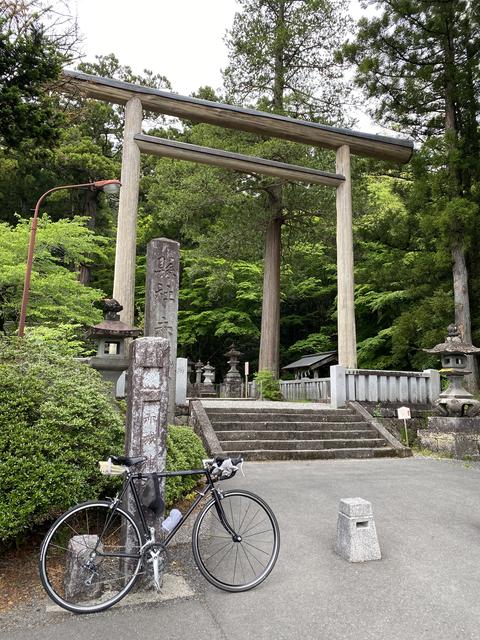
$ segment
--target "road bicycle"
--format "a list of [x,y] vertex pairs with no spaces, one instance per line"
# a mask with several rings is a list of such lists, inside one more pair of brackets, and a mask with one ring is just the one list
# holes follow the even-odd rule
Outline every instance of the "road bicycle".
[[[144,461],[144,457],[111,456],[108,461],[100,463],[102,472],[108,475],[124,474],[123,489],[112,499],[88,501],[73,507],[59,517],[49,530],[41,546],[39,564],[41,581],[48,595],[60,606],[74,613],[90,613],[102,611],[117,603],[131,590],[141,575],[152,576],[155,586],[160,590],[160,573],[165,563],[166,549],[175,535],[203,499],[210,498],[197,515],[192,532],[192,550],[197,567],[208,582],[221,589],[232,592],[246,591],[259,585],[272,571],[279,553],[280,537],[278,523],[272,511],[262,498],[248,491],[237,489],[223,491],[218,488],[218,482],[231,478],[243,464],[243,458],[217,458],[203,461],[203,469],[196,469],[144,474],[136,471]],[[163,536],[156,535],[154,527],[149,527],[142,505],[144,484],[154,487],[153,509],[163,511],[159,490],[159,479],[163,478],[203,474],[206,481],[191,506],[170,531]],[[135,515],[125,508],[127,497],[134,506]]]

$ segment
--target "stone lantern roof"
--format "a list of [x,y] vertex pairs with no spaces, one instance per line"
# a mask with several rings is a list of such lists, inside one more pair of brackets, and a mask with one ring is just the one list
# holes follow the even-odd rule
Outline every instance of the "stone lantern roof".
[[119,312],[123,309],[123,306],[113,299],[106,299],[102,301],[105,317],[103,321],[89,329],[89,335],[93,337],[119,337],[123,338],[132,337],[137,337],[142,334],[142,329],[126,324],[120,320]]
[[460,336],[460,333],[456,325],[448,325],[448,335],[443,343],[438,344],[431,349],[423,349],[424,352],[435,354],[461,354],[468,355],[480,353],[480,349],[470,344],[463,342]]

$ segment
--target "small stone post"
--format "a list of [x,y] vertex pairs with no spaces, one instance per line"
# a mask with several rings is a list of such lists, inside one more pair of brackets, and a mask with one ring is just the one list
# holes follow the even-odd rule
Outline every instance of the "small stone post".
[[[128,456],[145,456],[147,459],[142,468],[142,473],[159,472],[165,470],[166,452],[166,436],[169,390],[169,341],[163,338],[145,337],[133,341],[128,378],[126,434],[126,452]],[[161,519],[148,513],[149,526],[154,526],[159,536]],[[135,512],[135,506],[130,498],[128,509]],[[164,479],[160,484],[162,498],[164,493]]]
[[145,304],[145,336],[161,337],[168,340],[170,347],[168,420],[172,424],[175,415],[176,367],[177,339],[178,309],[179,275],[179,243],[165,238],[158,238],[150,241],[147,246],[147,266]]
[[330,401],[331,407],[335,409],[344,407],[346,402],[346,381],[345,368],[340,365],[334,365],[330,367],[330,383],[331,397]]
[[177,405],[186,405],[188,376],[188,358],[177,358],[176,365],[177,368],[176,373],[176,393],[175,400]]
[[382,559],[373,515],[372,506],[370,502],[361,498],[344,498],[340,502],[337,525],[337,537],[335,549],[338,554],[349,562],[362,562]]

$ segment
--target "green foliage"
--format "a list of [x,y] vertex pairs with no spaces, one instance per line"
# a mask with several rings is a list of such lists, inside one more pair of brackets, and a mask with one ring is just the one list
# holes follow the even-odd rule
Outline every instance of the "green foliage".
[[[85,219],[75,217],[71,220],[61,220],[53,223],[46,215],[39,220],[31,280],[29,303],[27,311],[27,325],[40,323],[54,326],[62,323],[87,325],[99,322],[102,313],[91,304],[105,296],[100,290],[83,286],[78,280],[77,270],[81,264],[90,264],[97,260],[103,260],[105,240],[93,234],[87,227]],[[29,221],[21,220],[15,228],[5,223],[0,223],[0,330],[5,323],[9,321],[17,324],[23,288],[29,232]]]
[[334,59],[334,51],[340,45],[349,25],[347,5],[343,0],[316,0],[269,2],[262,0],[239,0],[241,11],[236,14],[232,28],[227,35],[230,63],[224,73],[225,84],[230,95],[242,101],[255,99],[263,110],[280,110],[289,115],[311,119],[321,118],[332,123],[343,119],[341,102],[346,93],[341,81],[342,69]]
[[262,399],[276,401],[282,399],[279,382],[271,371],[267,370],[262,370],[254,374],[254,378],[256,385],[257,392]]
[[[169,425],[167,435],[167,454],[166,467],[168,471],[195,469],[202,469],[202,459],[208,457],[199,437],[188,427],[177,426]],[[165,497],[165,503],[167,507],[171,506],[177,501],[188,494],[194,487],[198,481],[203,476],[181,476],[168,478],[166,482]]]
[[448,200],[440,211],[438,219],[438,224],[444,239],[450,239],[454,238],[462,242],[465,248],[468,248],[472,240],[472,234],[475,224],[477,223],[479,211],[479,204],[468,200],[462,197],[456,197]]
[[71,355],[72,345],[61,341],[44,341],[37,335],[23,338],[4,338],[0,344],[0,544],[5,545],[19,539],[31,529],[50,521],[73,504],[99,495],[105,488],[107,480],[99,472],[97,462],[121,446],[123,439],[123,424],[108,389],[96,371],[74,360]]
[[415,196],[416,184],[411,180],[388,178],[366,179],[366,199],[356,225],[359,251],[356,270],[356,308],[358,335],[358,355],[360,367],[415,370],[433,363],[421,349],[437,343],[452,317],[452,304],[449,255],[442,240],[432,227],[425,224],[425,213],[419,206],[419,199]]
[[378,10],[372,18],[360,19],[356,40],[346,45],[343,52],[348,60],[357,64],[357,82],[365,91],[369,97],[376,98],[374,105],[376,114],[384,123],[400,125],[402,129],[423,137],[429,133],[440,134],[444,131],[445,93],[451,91],[455,92],[448,97],[454,100],[457,113],[465,115],[457,121],[469,126],[473,124],[467,114],[473,106],[472,82],[478,81],[479,65],[479,16],[472,3],[460,0],[368,0],[368,4],[374,5]]
[[191,252],[183,251],[182,256],[184,267],[180,295],[179,330],[179,345],[183,352],[190,354],[197,344],[202,344],[202,357],[208,358],[220,349],[223,355],[225,345],[234,338],[242,349],[257,344],[259,334],[257,326],[261,305],[261,269],[258,264],[217,258],[194,258]]
[[11,147],[17,147],[28,144],[49,144],[57,138],[62,114],[54,108],[54,103],[45,90],[45,84],[56,80],[60,72],[63,59],[54,41],[46,34],[44,26],[33,16],[22,16],[18,7],[14,9],[10,3],[4,1],[0,9],[0,141]]

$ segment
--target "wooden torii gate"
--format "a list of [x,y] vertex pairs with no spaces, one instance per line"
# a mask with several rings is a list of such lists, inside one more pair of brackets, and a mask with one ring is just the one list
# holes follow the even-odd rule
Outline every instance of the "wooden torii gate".
[[[62,91],[125,106],[125,120],[121,178],[122,186],[119,203],[113,296],[123,305],[122,320],[133,325],[137,218],[141,152],[213,165],[248,173],[258,173],[294,181],[325,185],[336,188],[337,229],[337,275],[338,289],[337,302],[339,364],[348,368],[355,368],[357,363],[354,305],[354,277],[350,156],[354,154],[400,163],[408,163],[413,152],[413,143],[408,140],[375,135],[308,122],[278,115],[180,95],[111,79],[65,70],[63,74]],[[295,165],[168,140],[142,134],[143,109],[153,112],[289,140],[336,151],[336,173],[329,173]],[[279,302],[276,288],[263,290],[261,353],[265,354],[260,366],[268,369],[275,360],[279,342]]]

